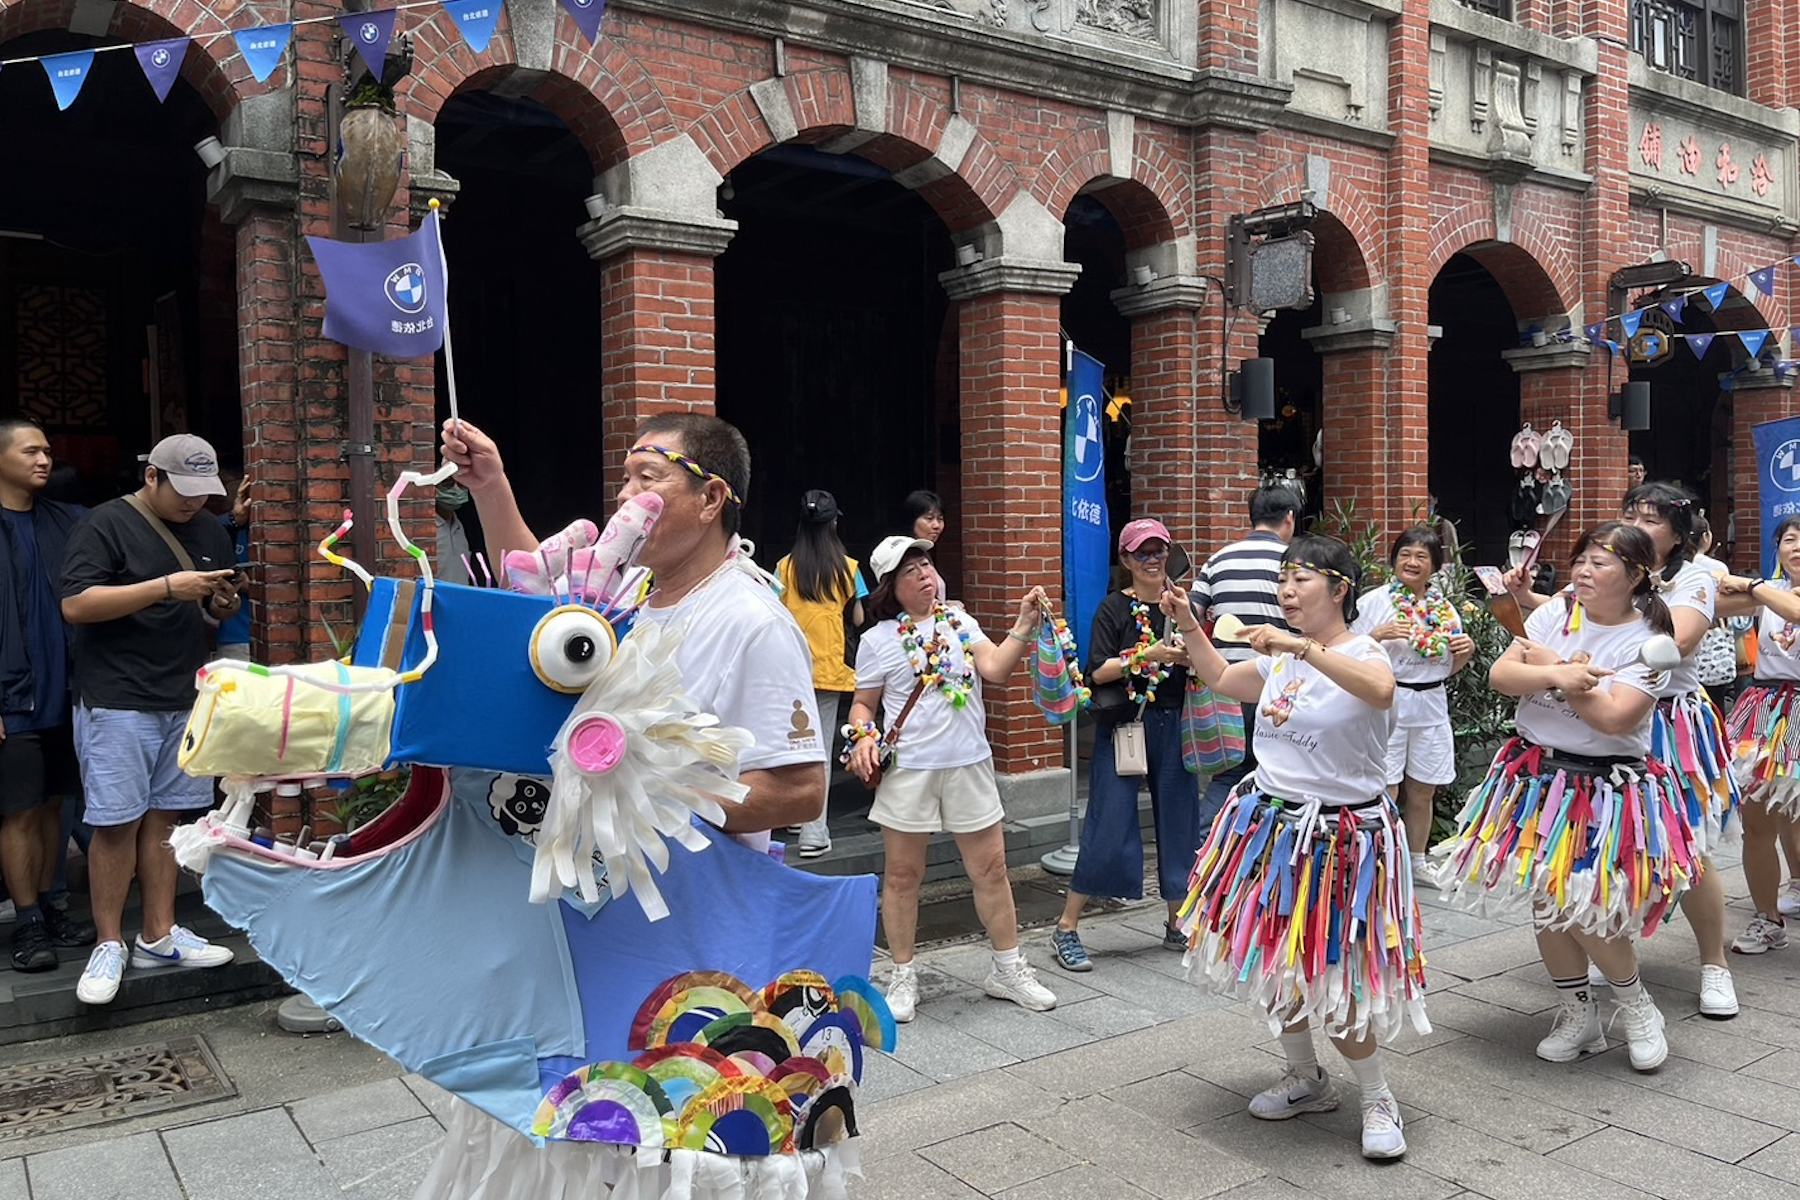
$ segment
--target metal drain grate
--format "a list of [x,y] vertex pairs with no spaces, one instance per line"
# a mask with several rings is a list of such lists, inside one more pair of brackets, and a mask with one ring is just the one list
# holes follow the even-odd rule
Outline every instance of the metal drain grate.
[[81,1057],[0,1068],[0,1143],[41,1134],[168,1111],[235,1095],[237,1091],[202,1038],[196,1035]]

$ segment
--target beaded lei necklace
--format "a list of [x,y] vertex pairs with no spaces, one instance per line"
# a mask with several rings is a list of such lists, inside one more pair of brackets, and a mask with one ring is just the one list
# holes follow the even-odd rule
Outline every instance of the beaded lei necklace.
[[1409,646],[1422,657],[1428,659],[1445,657],[1449,651],[1449,639],[1457,620],[1455,610],[1435,581],[1430,583],[1422,600],[1397,578],[1390,585],[1390,599],[1397,613],[1411,626],[1412,632],[1408,639]]
[[1168,666],[1149,661],[1148,651],[1157,641],[1150,621],[1149,608],[1134,596],[1131,600],[1131,613],[1138,632],[1137,644],[1122,656],[1126,666],[1125,684],[1129,695],[1139,707],[1155,701],[1157,687],[1169,677]]
[[[954,708],[961,709],[967,706],[975,676],[974,666],[968,650],[970,638],[959,617],[940,601],[933,604],[930,616],[931,638],[927,641],[909,615],[902,613],[897,620],[899,637],[916,677],[928,687],[935,687]],[[952,633],[957,640],[957,665],[952,667],[950,659]]]

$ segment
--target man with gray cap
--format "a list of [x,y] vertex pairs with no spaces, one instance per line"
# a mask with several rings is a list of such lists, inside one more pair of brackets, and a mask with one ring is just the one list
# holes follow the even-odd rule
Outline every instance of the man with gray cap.
[[93,839],[89,854],[90,888],[99,940],[77,987],[77,998],[87,1004],[108,1004],[118,992],[127,953],[121,926],[131,881],[139,880],[144,926],[129,954],[133,970],[220,966],[233,955],[174,923],[177,870],[167,839],[183,813],[212,805],[213,780],[188,777],[176,763],[194,692],[194,675],[209,657],[209,627],[235,613],[241,602],[233,545],[218,521],[201,515],[208,497],[225,495],[213,447],[199,436],[178,435],[163,439],[150,453],[140,490],[96,507],[72,533],[65,553],[61,591],[63,616],[76,628],[73,676],[75,736]]

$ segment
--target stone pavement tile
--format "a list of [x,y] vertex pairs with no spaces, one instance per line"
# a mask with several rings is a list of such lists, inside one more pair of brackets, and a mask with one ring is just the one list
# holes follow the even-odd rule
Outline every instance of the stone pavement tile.
[[437,1154],[445,1136],[441,1125],[429,1115],[316,1144],[317,1151],[337,1185],[339,1195],[346,1200],[409,1200]]
[[865,1151],[866,1178],[853,1181],[849,1189],[856,1200],[983,1200],[980,1193],[942,1169],[910,1152],[884,1158],[878,1168],[867,1167],[867,1155]]
[[[929,1014],[932,1020],[1020,1059],[1029,1059],[1084,1044],[1092,1039],[1076,1026],[1055,1020],[1051,1014],[1032,1011],[1007,1001],[998,1000],[978,992],[963,992],[934,1001]],[[1045,978],[1041,972],[1039,978],[1055,991],[1056,981]],[[904,1032],[899,1045],[905,1047]]]
[[1319,1200],[1314,1194],[1274,1176],[1266,1176],[1260,1180],[1236,1187],[1219,1195],[1215,1200]]
[[1253,1096],[1272,1085],[1280,1078],[1285,1065],[1281,1052],[1272,1044],[1219,1050],[1183,1068],[1185,1072],[1245,1099]]
[[454,1098],[450,1093],[431,1081],[415,1074],[408,1074],[401,1079],[441,1125],[447,1121]]
[[1800,1187],[1800,1133],[1791,1135],[1741,1161],[1738,1165]]
[[30,1200],[26,1174],[25,1162],[22,1157],[0,1161],[0,1200]]
[[1170,1128],[1184,1128],[1242,1110],[1244,1106],[1243,1096],[1219,1087],[1182,1070],[1177,1070],[1110,1090],[1103,1095],[1110,1102],[1123,1105]]
[[1428,974],[1434,967],[1471,980],[1499,974],[1524,963],[1538,961],[1538,952],[1534,936],[1528,927],[1505,929],[1470,939],[1443,948],[1427,950]]
[[[918,958],[921,1005],[948,997],[986,996],[980,988],[993,966],[992,951],[984,941],[926,952]],[[1103,994],[1103,988],[1094,982],[1092,973],[1079,979],[1054,964],[1046,937],[1027,934],[1022,944],[1023,952],[1043,983],[1064,1000],[1075,1002]],[[883,973],[879,982],[885,988],[886,977]]]
[[[1744,1005],[1736,1017],[1713,1023],[1721,1032],[1762,1044],[1766,1047],[1800,1049],[1800,1021],[1796,1020],[1792,1011],[1777,1012]],[[1694,1008],[1679,1007],[1663,1001],[1663,992],[1656,991],[1657,1000],[1667,1017],[1684,1017],[1688,1012],[1697,1011],[1697,1000]]]
[[315,1145],[332,1139],[400,1123],[428,1115],[428,1110],[402,1080],[395,1078],[301,1100],[289,1106],[294,1120],[308,1140]]
[[1426,951],[1428,969],[1436,966],[1436,954],[1439,949],[1446,949],[1458,943],[1495,932],[1497,926],[1493,920],[1475,915],[1457,908],[1441,907],[1428,909],[1421,907],[1422,935]]
[[[184,1194],[162,1143],[155,1133],[143,1133],[30,1156],[23,1160],[31,1178],[31,1194],[38,1200],[182,1200]],[[23,1185],[25,1171],[20,1172],[19,1198],[26,1195]],[[0,1187],[0,1195],[12,1195]]]
[[[1738,1069],[1738,1073],[1793,1086],[1800,1085],[1800,1050],[1780,1048]],[[1756,1045],[1746,1041],[1745,1045]]]
[[1052,1018],[1081,1031],[1087,1041],[1107,1038],[1153,1026],[1164,1020],[1166,1015],[1113,996],[1105,995],[1072,1003],[1061,1002],[1059,994],[1059,1005],[1049,1014]]
[[1167,1017],[1188,1015],[1207,1011],[1218,1006],[1218,999],[1183,978],[1181,973],[1167,974],[1143,965],[1134,958],[1121,958],[1108,961],[1086,977],[1087,981],[1106,994],[1125,999]]
[[1217,1009],[1154,1027],[1083,1045],[1007,1068],[1007,1074],[1064,1097],[1076,1098],[1154,1076],[1233,1048],[1246,1048],[1268,1037],[1266,1025],[1250,1022],[1233,1010]]
[[[1406,1056],[1466,1036],[1464,1032],[1437,1021],[1435,1012],[1427,1011],[1432,1019],[1432,1031],[1427,1034],[1418,1034],[1409,1023],[1394,1042],[1383,1046],[1383,1050]],[[1428,1010],[1437,1003],[1434,998],[1428,1001]]]
[[923,1075],[940,1081],[958,1078],[1020,1061],[1017,1056],[962,1032],[921,1010],[915,1020],[902,1028],[893,1058]]
[[1447,1182],[1451,1191],[1464,1187],[1486,1196],[1515,1198],[1532,1197],[1579,1197],[1584,1200],[1641,1200],[1646,1194],[1586,1170],[1580,1160],[1554,1161],[1569,1150],[1547,1157],[1512,1145],[1454,1121],[1435,1117],[1407,1125],[1407,1163]]
[[1263,1177],[1264,1169],[1164,1125],[1145,1120],[1142,1113],[1094,1095],[1024,1121],[1025,1126],[1072,1154],[1129,1180],[1135,1186],[1162,1200],[1196,1200]]
[[[1240,1112],[1192,1129],[1189,1134],[1318,1197],[1334,1200],[1445,1200],[1461,1189],[1404,1161],[1376,1164],[1362,1158],[1359,1143],[1304,1121],[1266,1122]],[[1428,1118],[1407,1125],[1409,1144],[1416,1124],[1421,1127],[1436,1119]]]
[[[1540,967],[1539,978],[1533,982],[1509,973],[1490,976],[1456,986],[1452,993],[1472,997],[1483,1002],[1502,1006],[1523,1014],[1541,1014],[1557,1007],[1560,1002],[1555,989],[1542,975]],[[1435,1000],[1439,993],[1433,993],[1430,999]]]
[[[1788,1061],[1800,1070],[1800,1051],[1780,1050],[1730,1033],[1732,1022],[1717,1022],[1696,1014],[1684,1019],[1666,1019],[1665,1034],[1672,1056],[1728,1071],[1747,1071],[1762,1062],[1785,1054],[1795,1056]],[[1789,1076],[1762,1075],[1779,1082],[1796,1077]]]
[[285,1110],[276,1108],[164,1131],[162,1135],[188,1200],[313,1200],[336,1190],[329,1175]]
[[996,1194],[996,1200],[1093,1200],[1103,1197],[1107,1200],[1148,1200],[1149,1194],[1134,1186],[1121,1177],[1093,1164],[1083,1163]]
[[1543,1016],[1522,1013],[1515,1009],[1477,999],[1459,991],[1431,992],[1427,998],[1427,1012],[1435,1029],[1451,1029],[1528,1054],[1534,1053],[1537,1044],[1550,1029],[1550,1020]]
[[859,1105],[860,1150],[865,1164],[943,1141],[993,1124],[999,1115],[1017,1119],[1058,1107],[1063,1099],[1001,1071],[944,1083],[870,1105]]
[[[1789,1080],[1786,1085],[1719,1069],[1676,1057],[1672,1055],[1653,1075],[1635,1073],[1626,1081],[1640,1088],[1679,1095],[1709,1108],[1714,1108],[1790,1132],[1800,1131],[1800,1080]],[[1593,1070],[1594,1059],[1581,1063],[1583,1070]]]
[[998,1123],[918,1149],[918,1155],[988,1196],[1076,1165],[1079,1160],[1048,1139],[1013,1122]]
[[858,1088],[857,1103],[859,1107],[935,1085],[937,1081],[907,1066],[884,1053],[865,1053],[865,1075]]
[[1503,1090],[1486,1079],[1473,1084],[1466,1078],[1447,1074],[1434,1067],[1420,1071],[1411,1062],[1388,1063],[1387,1074],[1392,1090],[1406,1105],[1433,1116],[1443,1118],[1533,1153],[1542,1154],[1604,1128],[1603,1123],[1573,1110],[1545,1103],[1542,1099]]
[[1778,1196],[1793,1200],[1793,1185],[1740,1167],[1672,1146],[1653,1138],[1616,1128],[1603,1131],[1570,1146],[1552,1152],[1549,1158],[1616,1179],[1670,1200],[1689,1200],[1694,1197],[1730,1197],[1734,1200],[1775,1200]]

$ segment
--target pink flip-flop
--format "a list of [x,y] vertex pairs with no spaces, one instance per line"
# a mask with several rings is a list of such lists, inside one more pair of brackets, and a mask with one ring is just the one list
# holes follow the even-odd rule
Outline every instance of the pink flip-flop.
[[1513,467],[1522,469],[1535,467],[1538,463],[1542,437],[1527,421],[1511,442],[1511,462]]

